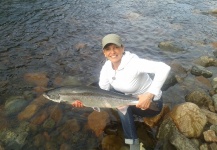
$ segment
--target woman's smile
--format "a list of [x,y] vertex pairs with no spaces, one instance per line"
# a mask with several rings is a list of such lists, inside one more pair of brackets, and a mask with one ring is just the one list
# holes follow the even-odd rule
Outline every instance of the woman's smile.
[[117,69],[120,64],[124,51],[124,47],[122,46],[118,46],[114,44],[108,44],[108,46],[107,44],[103,50],[103,54],[104,52],[105,57],[111,61],[115,69]]

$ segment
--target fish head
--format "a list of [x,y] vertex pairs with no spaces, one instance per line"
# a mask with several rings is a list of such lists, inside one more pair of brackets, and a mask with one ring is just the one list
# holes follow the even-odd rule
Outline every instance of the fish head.
[[43,96],[46,98],[55,102],[60,102],[61,100],[60,99],[60,95],[59,94],[54,92],[48,92],[50,91],[43,93]]

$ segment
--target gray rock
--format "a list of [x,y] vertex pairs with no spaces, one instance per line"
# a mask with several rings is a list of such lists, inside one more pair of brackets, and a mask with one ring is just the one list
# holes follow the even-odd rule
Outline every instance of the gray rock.
[[201,76],[201,75],[207,78],[208,78],[212,77],[213,73],[210,71],[201,66],[195,65],[196,66],[192,66],[191,73],[192,74],[196,76]]
[[6,129],[1,130],[0,135],[0,142],[2,142],[5,146],[6,149],[14,149],[18,150],[23,149],[21,148],[25,145],[26,139],[29,134],[29,129],[28,124],[27,122],[23,122],[17,127],[19,128],[14,129],[10,129],[4,128]]
[[217,59],[212,57],[206,56],[201,56],[201,57],[195,60],[194,59],[194,63],[195,63],[204,67],[215,66],[217,66]]
[[174,133],[176,132],[174,131],[178,131],[178,130],[175,125],[171,118],[169,117],[163,121],[159,128],[159,130],[157,136],[159,145],[162,145],[162,149],[164,150],[175,149],[175,147],[171,144],[169,140],[170,138],[173,134]]
[[211,125],[210,128],[210,130],[216,131],[215,132],[217,135],[217,125]]
[[23,98],[25,97],[19,96],[13,96],[6,100],[5,105],[5,109],[6,115],[12,115],[19,112],[26,106],[28,102]]
[[217,94],[216,94],[212,96],[213,102],[214,107],[216,112],[217,112]]
[[214,107],[212,98],[205,92],[201,90],[196,90],[198,91],[194,91],[190,93],[187,96],[186,94],[185,101],[187,102],[191,102],[199,106],[199,107],[206,108],[213,112],[215,112],[215,108]]
[[173,52],[174,53],[182,51],[186,51],[185,50],[182,45],[181,45],[178,43],[176,43],[172,41],[166,41],[164,42],[160,42],[158,46],[159,48],[165,51]]
[[187,138],[182,134],[176,131],[174,131],[173,135],[169,138],[171,139],[169,139],[171,143],[175,146],[177,150],[199,150],[199,146],[198,148],[194,143],[190,141],[191,140]]

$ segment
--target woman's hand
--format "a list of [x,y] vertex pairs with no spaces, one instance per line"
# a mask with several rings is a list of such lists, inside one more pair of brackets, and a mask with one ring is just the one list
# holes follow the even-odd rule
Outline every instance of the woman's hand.
[[143,109],[143,110],[148,109],[151,103],[153,98],[154,98],[154,94],[150,93],[143,93],[145,94],[138,95],[139,101],[136,106],[137,107]]
[[74,107],[84,107],[83,103],[81,101],[77,100],[73,102],[72,105]]

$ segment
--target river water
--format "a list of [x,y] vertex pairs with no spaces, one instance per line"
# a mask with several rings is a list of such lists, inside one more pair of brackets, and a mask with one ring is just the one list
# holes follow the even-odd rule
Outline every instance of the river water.
[[[101,48],[101,40],[103,36],[109,33],[117,33],[123,38],[125,49],[135,53],[144,58],[159,60],[168,63],[175,60],[188,67],[194,59],[204,55],[213,56],[214,47],[211,44],[217,42],[217,0],[211,0],[125,0],[123,1],[117,0],[42,0],[38,1],[34,0],[2,0],[0,3],[0,79],[1,105],[6,100],[8,96],[22,94],[24,91],[33,88],[24,82],[24,75],[27,73],[45,72],[51,81],[56,77],[76,76],[82,82],[86,84],[97,81],[102,64],[104,60]],[[164,51],[158,47],[159,43],[165,41],[171,41],[182,47],[183,50],[178,52]],[[52,87],[52,82],[49,82],[48,87]]]
[[[23,74],[29,72],[47,72],[51,78],[58,74],[66,75],[79,75],[83,80],[87,80],[98,75],[104,58],[101,51],[101,38],[108,33],[117,33],[123,37],[125,49],[133,52],[142,57],[169,62],[173,60],[179,60],[181,63],[188,64],[194,59],[202,55],[212,55],[213,50],[211,43],[217,41],[217,21],[215,13],[211,14],[210,12],[215,11],[217,4],[216,0],[162,0],[158,1],[142,0],[127,0],[123,1],[113,0],[108,1],[104,0],[53,0],[49,1],[21,0],[8,0],[0,2],[0,55],[1,57],[0,61],[1,81],[9,81],[9,84],[2,91],[12,93],[17,91],[26,87],[22,84]],[[184,51],[174,53],[161,51],[158,47],[158,44],[163,41],[172,41],[178,43],[183,47]]]

